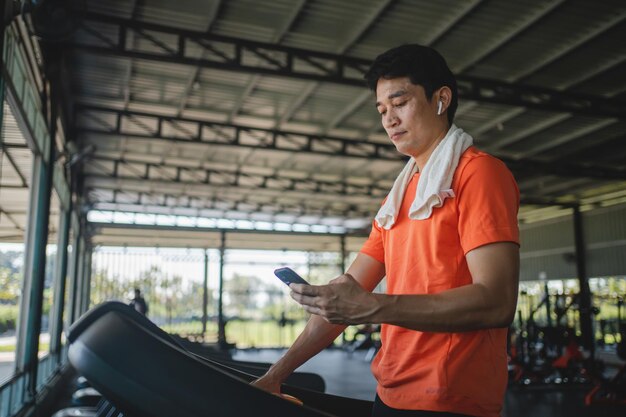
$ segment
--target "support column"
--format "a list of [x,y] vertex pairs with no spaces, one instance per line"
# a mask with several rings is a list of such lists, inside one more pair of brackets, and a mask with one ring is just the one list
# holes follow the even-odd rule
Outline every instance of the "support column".
[[[84,240],[81,235],[78,240],[77,253],[75,274],[74,291],[74,298],[72,308],[72,322],[76,321],[80,316],[82,297],[81,299],[83,280],[83,262],[84,244]],[[81,234],[83,229],[81,225]]]
[[573,214],[575,238],[576,260],[576,265],[580,288],[579,297],[579,312],[583,346],[589,351],[591,360],[595,355],[595,343],[592,322],[592,313],[591,296],[586,269],[586,251],[584,237],[584,229],[579,206],[575,206]]
[[[340,269],[340,274],[344,274],[346,271],[346,236],[341,234],[340,239],[340,261],[339,265]],[[345,330],[341,333],[342,343],[345,346],[347,343],[346,334]]]
[[[42,155],[36,155],[36,164],[38,165],[36,187],[31,188],[31,198],[36,199],[36,208],[30,221],[34,221],[34,231],[29,237],[33,238],[32,243],[26,247],[32,250],[31,260],[32,264],[31,274],[27,275],[24,291],[25,300],[22,301],[28,306],[24,319],[26,335],[25,335],[22,362],[19,366],[28,375],[27,390],[31,397],[36,394],[38,362],[39,336],[40,335],[46,261],[46,249],[48,238],[50,206],[55,150],[56,122],[49,123],[50,142],[46,158]],[[56,121],[56,103],[53,96],[52,100],[50,120]]]
[[[84,278],[85,256],[86,245],[84,237],[82,235],[79,241],[78,263],[76,277],[76,288],[74,310],[74,316],[76,320],[81,316],[82,312],[83,301],[84,285]],[[81,224],[81,231],[84,232],[84,228]]]
[[61,338],[63,331],[63,315],[65,307],[65,291],[67,279],[69,232],[71,220],[71,201],[70,207],[62,212],[60,220],[57,259],[57,269],[54,287],[55,291],[53,300],[54,314],[51,326],[50,352],[57,364],[61,359],[61,349],[62,343]]
[[82,262],[83,242],[82,237],[79,236],[76,249],[77,251],[75,260],[74,281],[74,288],[72,308],[71,317],[72,317],[71,322],[75,322],[79,317],[80,305],[81,300],[82,278]]
[[90,241],[85,245],[84,261],[83,276],[82,307],[81,311],[81,315],[89,309],[90,303],[92,267],[92,256],[93,250]]
[[208,309],[208,276],[209,260],[208,249],[204,248],[204,264],[203,287],[203,295],[202,318],[202,333],[203,339],[207,331]]
[[[8,25],[7,23],[9,19],[9,10],[8,12],[9,3],[5,0],[0,0],[0,9],[2,21],[0,23],[0,54],[2,54],[2,61],[4,61],[4,35],[6,28]],[[4,152],[4,148],[2,147],[4,144],[3,129],[4,111],[5,89],[6,83],[3,75],[0,70],[0,135],[3,135],[0,138],[0,156]]]
[[547,321],[547,325],[549,328],[553,327],[552,318],[552,309],[547,279],[544,283],[545,302],[545,306]]
[[73,248],[71,264],[72,266],[70,278],[71,285],[69,294],[68,319],[68,324],[72,324],[77,318],[75,311],[78,298],[78,292],[79,270],[81,245],[80,244],[80,237],[82,232],[80,222],[81,221],[75,222],[74,241],[72,242]]
[[226,234],[223,230],[221,233],[220,256],[219,275],[218,316],[218,343],[220,347],[226,347],[227,345],[225,329],[225,322],[223,314],[223,284],[224,276],[223,271],[224,267],[225,247]]
[[341,234],[340,239],[340,273],[342,274],[346,272],[346,236]]

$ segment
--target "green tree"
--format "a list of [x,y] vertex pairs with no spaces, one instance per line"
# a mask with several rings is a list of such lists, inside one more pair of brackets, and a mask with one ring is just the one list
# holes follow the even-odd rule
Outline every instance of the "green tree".
[[0,303],[5,304],[16,304],[20,296],[22,283],[22,276],[20,272],[5,266],[0,266]]
[[168,324],[171,325],[173,317],[179,318],[185,310],[185,306],[181,305],[180,300],[182,297],[182,277],[175,275],[171,277],[161,276],[158,282],[159,297],[162,305],[164,305]]
[[91,304],[94,305],[111,300],[118,300],[122,301],[126,299],[124,292],[124,283],[120,281],[118,277],[111,275],[106,268],[93,271],[91,282]]
[[225,299],[227,296],[227,315],[234,315],[242,317],[249,317],[252,315],[259,316],[263,298],[271,287],[266,284],[259,278],[255,276],[242,275],[235,273],[231,279],[225,281],[224,286]]
[[22,267],[23,259],[23,253],[16,251],[0,251],[0,268],[5,267],[3,268],[8,268],[11,272],[16,273],[20,273]]
[[[204,294],[203,283],[201,282],[192,281],[188,284],[188,288],[183,292],[180,301],[181,305],[186,309],[185,316],[189,318],[193,317],[197,318],[202,316],[203,294]],[[208,304],[209,316],[211,313],[211,307],[215,305],[212,292],[208,291]]]

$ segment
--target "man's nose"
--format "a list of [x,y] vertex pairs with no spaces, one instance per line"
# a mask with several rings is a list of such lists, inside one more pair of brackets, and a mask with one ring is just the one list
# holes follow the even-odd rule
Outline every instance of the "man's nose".
[[391,111],[387,111],[384,116],[382,122],[385,129],[393,127],[397,125],[399,121],[397,115],[395,115],[395,113]]

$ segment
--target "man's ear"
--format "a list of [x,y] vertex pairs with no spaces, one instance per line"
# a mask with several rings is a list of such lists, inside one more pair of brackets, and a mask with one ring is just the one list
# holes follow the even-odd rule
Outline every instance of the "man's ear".
[[434,94],[437,101],[437,106],[440,100],[442,104],[442,109],[441,114],[445,113],[451,103],[452,99],[452,93],[449,87],[443,86]]

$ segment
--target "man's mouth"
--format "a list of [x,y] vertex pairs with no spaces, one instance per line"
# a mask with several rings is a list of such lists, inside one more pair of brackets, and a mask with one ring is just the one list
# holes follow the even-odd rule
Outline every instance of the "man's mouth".
[[400,131],[396,132],[392,132],[390,135],[390,139],[393,141],[395,141],[398,139],[404,134],[407,132],[405,131]]

